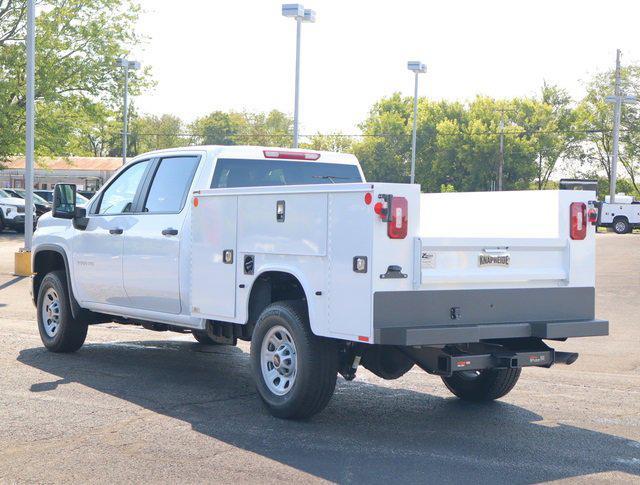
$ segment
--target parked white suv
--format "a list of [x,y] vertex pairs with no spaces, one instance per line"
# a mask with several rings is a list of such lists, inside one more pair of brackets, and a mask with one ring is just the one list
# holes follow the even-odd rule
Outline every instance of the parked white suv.
[[543,341],[608,334],[608,321],[595,319],[595,227],[587,220],[587,207],[596,194],[588,191],[534,191],[452,194],[421,194],[417,185],[366,182],[356,158],[352,155],[276,148],[207,146],[158,151],[137,157],[121,169],[84,208],[76,205],[74,185],[56,185],[52,214],[41,217],[33,245],[33,294],[43,344],[53,352],[72,352],[82,347],[90,324],[112,321],[141,325],[151,330],[191,331],[199,343],[234,345],[238,339],[251,340],[251,360],[257,391],[271,413],[279,417],[304,418],[321,411],[332,397],[338,373],[350,381],[360,364],[384,379],[397,379],[415,365],[442,378],[448,389],[464,400],[500,399],[514,387],[523,367],[573,363],[578,355],[554,350]]
[[0,233],[6,228],[12,229],[20,232],[24,230],[25,218],[25,201],[20,198],[12,196],[0,188]]

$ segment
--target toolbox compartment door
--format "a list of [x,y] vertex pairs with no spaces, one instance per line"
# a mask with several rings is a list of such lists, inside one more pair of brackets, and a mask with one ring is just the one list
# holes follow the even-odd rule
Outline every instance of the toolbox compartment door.
[[[212,319],[234,318],[236,313],[235,297],[237,253],[236,248],[237,216],[238,196],[200,197],[196,196],[192,210],[191,299],[191,313],[195,316]],[[232,251],[232,262],[224,261],[224,253]]]

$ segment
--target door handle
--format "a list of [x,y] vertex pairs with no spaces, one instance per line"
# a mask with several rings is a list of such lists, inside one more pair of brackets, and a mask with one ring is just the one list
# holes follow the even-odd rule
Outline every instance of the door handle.
[[163,230],[162,231],[162,235],[166,236],[173,235],[177,235],[179,230],[171,228],[167,228]]
[[110,229],[109,232],[111,234],[118,235],[123,233],[123,229],[119,228],[114,228],[116,229]]

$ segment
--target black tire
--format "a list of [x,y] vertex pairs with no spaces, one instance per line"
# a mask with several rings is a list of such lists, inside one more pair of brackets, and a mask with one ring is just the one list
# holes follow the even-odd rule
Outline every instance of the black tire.
[[[0,233],[4,231],[5,227],[5,224],[3,216],[0,213]],[[0,211],[1,213],[1,209]]]
[[[315,336],[309,326],[306,305],[297,301],[283,301],[270,304],[260,315],[253,333],[251,344],[251,361],[254,378],[259,396],[271,414],[279,418],[294,419],[303,419],[311,417],[325,408],[334,393],[338,367],[338,350],[332,340]],[[271,391],[265,381],[262,370],[261,353],[263,341],[271,329],[277,326],[284,327],[292,338],[296,351],[296,363],[295,380],[285,395],[279,395]]]
[[521,372],[520,368],[512,369],[487,369],[476,372],[470,371],[455,372],[449,377],[442,377],[443,382],[450,391],[462,400],[478,402],[498,399],[509,393],[515,386],[520,376]]
[[614,219],[613,223],[613,227],[614,231],[618,234],[625,234],[629,232],[630,232],[630,227],[629,223],[627,219],[623,217],[618,218]]
[[207,335],[206,331],[196,330],[192,330],[193,337],[194,337],[196,341],[202,344],[207,345],[220,345],[220,344],[214,341]]
[[[67,288],[66,276],[64,271],[54,271],[45,275],[40,285],[37,302],[37,319],[40,336],[45,347],[52,352],[63,353],[74,352],[82,346],[86,338],[88,326],[85,321],[73,318]],[[57,293],[58,313],[57,328],[52,335],[48,334],[45,325],[43,310],[47,304],[45,300],[50,289]]]

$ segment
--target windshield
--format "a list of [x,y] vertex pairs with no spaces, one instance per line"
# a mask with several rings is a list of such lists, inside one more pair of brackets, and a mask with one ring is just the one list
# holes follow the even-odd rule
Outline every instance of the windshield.
[[81,194],[80,193],[76,193],[76,202],[83,205],[90,201],[89,200],[89,199]]
[[357,165],[279,160],[218,159],[211,186],[213,188],[268,186],[346,183],[358,183],[363,181]]
[[1,189],[0,190],[0,197],[8,198],[9,197],[13,197],[5,191]]

